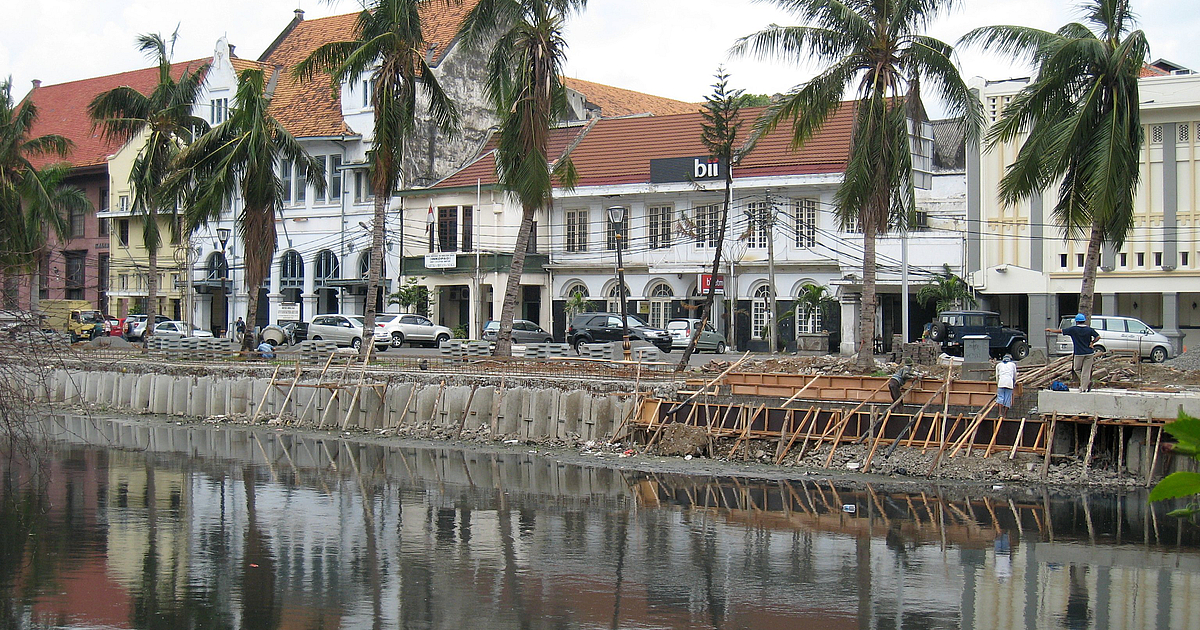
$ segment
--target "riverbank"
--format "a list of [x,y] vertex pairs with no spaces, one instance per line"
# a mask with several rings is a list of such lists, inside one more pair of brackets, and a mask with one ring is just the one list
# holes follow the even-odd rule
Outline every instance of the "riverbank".
[[[950,458],[944,454],[935,470],[929,472],[937,452],[918,448],[898,449],[888,458],[877,453],[871,473],[858,472],[869,446],[842,444],[828,467],[824,466],[830,446],[817,448],[779,464],[774,463],[775,444],[764,441],[743,442],[734,458],[727,457],[735,440],[717,440],[711,447],[716,456],[698,455],[680,456],[664,455],[657,445],[649,447],[629,440],[610,442],[576,436],[531,438],[513,434],[495,434],[489,425],[454,427],[401,426],[397,429],[366,429],[354,427],[321,429],[311,426],[270,423],[262,419],[252,423],[248,414],[190,417],[108,411],[79,405],[58,403],[47,406],[55,414],[85,415],[97,419],[118,419],[144,425],[246,429],[270,435],[288,434],[316,439],[332,438],[388,447],[458,448],[481,453],[533,453],[562,464],[661,474],[673,474],[765,480],[829,480],[841,483],[880,485],[913,492],[923,487],[951,485],[979,491],[1043,487],[1082,488],[1146,488],[1146,478],[1091,467],[1085,477],[1083,463],[1073,456],[1055,455],[1044,480],[1041,476],[1042,457],[1018,452],[1011,460],[1007,451],[982,457],[982,448]],[[1165,456],[1160,470],[1167,469]]]

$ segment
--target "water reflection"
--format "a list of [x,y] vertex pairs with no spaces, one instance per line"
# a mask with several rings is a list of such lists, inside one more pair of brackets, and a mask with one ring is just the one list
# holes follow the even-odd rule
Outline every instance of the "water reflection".
[[570,466],[540,456],[377,446],[243,429],[158,426],[69,418],[54,425],[54,446],[42,462],[5,459],[0,519],[0,607],[4,628],[222,628],[257,629],[378,628],[935,628],[1103,628],[1196,627],[1190,603],[1200,584],[1200,541],[1195,528],[1164,516],[1163,506],[1146,506],[1143,493],[1058,495],[1040,490],[978,496],[971,490],[932,487],[921,493],[820,482],[762,482],[660,475]]

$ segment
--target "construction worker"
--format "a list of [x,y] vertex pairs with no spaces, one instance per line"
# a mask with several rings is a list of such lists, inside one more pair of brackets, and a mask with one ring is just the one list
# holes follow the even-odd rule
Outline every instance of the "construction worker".
[[1081,313],[1077,313],[1074,319],[1075,325],[1062,329],[1046,328],[1046,331],[1063,334],[1071,338],[1073,345],[1073,357],[1072,372],[1078,376],[1080,383],[1080,392],[1088,392],[1091,388],[1091,374],[1095,356],[1094,343],[1101,338],[1097,331],[1086,325],[1087,317]]
[[1001,418],[1007,418],[1008,412],[1012,405],[1013,399],[1013,392],[1017,375],[1017,365],[1012,360],[1011,354],[1005,354],[1002,360],[996,365],[997,393],[997,403],[1001,409]]
[[912,367],[912,358],[905,358],[902,366],[893,374],[889,378],[888,385],[893,403],[897,401],[901,398],[903,385],[914,376],[914,371]]

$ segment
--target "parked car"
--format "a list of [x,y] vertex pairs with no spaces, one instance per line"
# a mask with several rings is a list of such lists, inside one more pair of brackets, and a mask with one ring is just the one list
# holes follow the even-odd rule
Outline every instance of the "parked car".
[[154,335],[166,338],[180,338],[185,337],[208,338],[212,338],[213,334],[209,331],[191,325],[186,322],[177,320],[170,320],[157,324],[154,330]]
[[[623,340],[623,328],[620,313],[582,313],[573,317],[567,331],[567,341],[578,353],[580,344],[589,343],[605,343]],[[672,337],[667,331],[650,326],[635,316],[629,314],[627,318],[630,340],[646,341],[657,347],[660,351],[670,353],[672,346]]]
[[[143,339],[145,334],[147,317],[146,315],[131,315],[126,318],[125,325],[126,332],[125,336],[128,341],[139,341]],[[156,325],[163,322],[172,321],[168,316],[159,314],[155,318]]]
[[973,335],[989,335],[989,353],[997,358],[1009,353],[1016,361],[1025,358],[1029,352],[1028,336],[1016,328],[1007,327],[1001,322],[999,314],[995,312],[974,310],[942,311],[930,327],[930,339],[941,344],[943,351],[952,355],[961,356],[963,349],[962,337]]
[[[435,324],[424,316],[413,314],[378,314],[376,323],[383,323],[383,327],[391,341],[392,346],[399,347],[405,343],[415,346],[419,344],[434,346],[439,346],[444,342],[454,337],[453,333],[449,328]],[[382,317],[389,317],[388,321],[382,322]]]
[[[689,343],[691,337],[700,326],[701,320],[693,318],[677,318],[669,321],[666,328],[671,336],[673,349],[685,350]],[[715,330],[710,324],[706,324],[697,339],[696,351],[708,351],[723,354],[727,348],[726,340],[723,334]]]
[[[308,326],[308,335],[311,340],[330,340],[341,346],[349,346],[355,349],[359,349],[363,341],[363,322],[361,317],[336,314],[317,315]],[[385,351],[389,346],[390,339],[381,326],[377,325],[372,337],[378,351]]]
[[105,329],[105,334],[109,336],[120,336],[122,332],[122,327],[121,320],[111,315],[104,315]]
[[[532,321],[521,319],[513,320],[512,341],[517,344],[540,343],[553,343],[553,336]],[[482,335],[483,340],[493,342],[497,340],[500,322],[495,320],[487,322]]]
[[[1153,329],[1139,319],[1119,316],[1092,315],[1090,325],[1100,336],[1093,346],[1097,351],[1136,351],[1141,358],[1147,358],[1156,363],[1165,361],[1173,356],[1173,347],[1169,338]],[[1058,335],[1055,343],[1054,354],[1067,355],[1073,352],[1072,341],[1066,335]],[[1074,325],[1074,318],[1067,317],[1062,319],[1060,329]]]

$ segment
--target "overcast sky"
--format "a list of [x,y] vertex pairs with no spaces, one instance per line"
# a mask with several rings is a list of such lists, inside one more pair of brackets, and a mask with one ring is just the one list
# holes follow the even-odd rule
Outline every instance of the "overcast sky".
[[[226,34],[240,57],[256,58],[287,24],[298,6],[310,18],[355,11],[358,1],[276,0],[209,0],[199,3],[165,0],[14,0],[5,6],[5,19],[0,22],[0,77],[12,75],[17,99],[28,92],[32,78],[51,84],[128,70],[148,65],[133,45],[137,33],[180,31],[174,59],[183,60],[209,56],[218,37]],[[567,75],[579,78],[687,101],[700,101],[708,92],[716,66],[724,63],[731,75],[730,85],[755,93],[783,92],[812,75],[815,69],[757,60],[730,60],[726,52],[736,39],[772,23],[795,24],[797,20],[769,4],[740,0],[591,0],[586,12],[569,23]],[[972,27],[990,24],[1013,23],[1052,30],[1075,18],[1074,3],[1045,0],[964,0],[956,10],[936,22],[929,33],[951,43]],[[1200,49],[1194,42],[1200,31],[1200,14],[1193,0],[1134,0],[1134,7],[1151,44],[1152,59],[1164,58],[1200,71]],[[1028,70],[974,49],[959,52],[962,74],[997,79],[1028,75]]]

